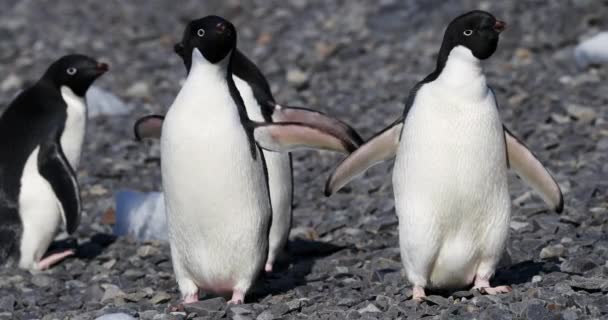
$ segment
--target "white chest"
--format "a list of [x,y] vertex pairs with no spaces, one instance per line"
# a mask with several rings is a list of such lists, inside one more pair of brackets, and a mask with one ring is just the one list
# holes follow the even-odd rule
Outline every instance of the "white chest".
[[64,86],[61,89],[62,96],[67,105],[67,117],[64,129],[60,141],[63,151],[74,170],[76,170],[80,160],[82,145],[84,140],[86,129],[87,111],[84,98],[78,96],[70,89]]

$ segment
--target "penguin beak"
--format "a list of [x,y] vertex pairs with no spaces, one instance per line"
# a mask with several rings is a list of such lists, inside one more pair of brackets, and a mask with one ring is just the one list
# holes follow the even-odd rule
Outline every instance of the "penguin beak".
[[96,71],[100,74],[102,74],[108,71],[109,69],[109,65],[105,63],[97,63],[96,67]]
[[498,33],[500,33],[506,29],[506,23],[502,21],[498,20],[495,23],[494,30]]
[[181,43],[176,43],[174,46],[174,52],[180,56],[183,57],[184,47],[185,46]]

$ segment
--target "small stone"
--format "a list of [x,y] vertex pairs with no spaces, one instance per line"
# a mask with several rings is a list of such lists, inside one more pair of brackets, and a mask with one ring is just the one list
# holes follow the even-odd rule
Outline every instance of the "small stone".
[[128,96],[136,98],[141,98],[150,96],[150,90],[148,84],[144,82],[136,82],[127,89],[126,94]]
[[165,303],[171,300],[171,295],[170,295],[167,293],[162,291],[157,293],[150,299],[150,302],[155,305],[158,304]]
[[146,258],[150,256],[155,256],[160,254],[160,250],[157,248],[153,246],[149,245],[143,245],[145,246],[141,246],[137,251],[138,256],[139,256],[142,258]]
[[287,81],[291,84],[298,88],[302,88],[303,87],[307,84],[309,79],[309,75],[306,73],[300,70],[296,69],[290,69],[287,74]]
[[518,231],[523,229],[530,225],[528,222],[511,221],[510,224],[510,228],[515,231]]
[[111,284],[102,284],[101,286],[105,291],[103,296],[101,300],[102,303],[115,298],[125,297],[126,295],[118,286]]
[[449,305],[449,303],[447,299],[443,297],[435,295],[430,295],[425,298],[426,301],[441,306],[445,306]]
[[222,297],[215,298],[199,301],[194,303],[186,304],[184,306],[185,311],[189,313],[195,313],[199,315],[204,316],[211,312],[219,311],[226,307],[226,300]]
[[573,117],[581,122],[585,123],[589,123],[593,121],[597,116],[597,114],[595,110],[589,107],[582,106],[574,104],[571,104],[566,107],[567,112]]
[[101,185],[97,184],[90,187],[88,191],[90,195],[95,196],[102,196],[107,194],[108,192],[108,190],[104,187]]
[[542,249],[540,253],[540,258],[543,259],[549,259],[563,256],[566,251],[565,247],[561,244],[557,244],[557,245],[548,246]]
[[124,277],[129,280],[134,281],[135,281],[144,277],[145,275],[142,271],[134,269],[127,269],[123,274]]
[[362,308],[358,310],[358,312],[363,314],[364,313],[372,313],[381,312],[381,311],[378,307],[371,303],[370,303],[364,308]]
[[582,274],[597,267],[598,266],[596,262],[592,260],[587,258],[583,258],[579,257],[579,258],[567,260],[563,262],[560,266],[560,270],[565,273],[569,273]]
[[580,289],[590,291],[608,291],[608,279],[598,278],[586,278],[579,276],[573,276],[571,281],[567,282],[571,287],[575,289]]
[[109,314],[106,314],[95,319],[98,320],[135,320],[135,318],[125,313],[113,313]]
[[155,316],[159,314],[159,312],[155,310],[148,310],[139,313],[139,318],[143,320],[152,320]]
[[21,78],[14,74],[9,74],[2,82],[0,85],[0,90],[4,91],[15,90],[20,89],[23,84],[23,82]]
[[536,275],[532,277],[532,283],[537,283],[542,281],[542,277],[538,275]]
[[112,269],[112,267],[116,264],[117,260],[116,259],[112,259],[102,264],[103,267],[107,269]]
[[256,318],[256,320],[274,320],[274,317],[272,313],[268,310],[266,310],[259,314]]

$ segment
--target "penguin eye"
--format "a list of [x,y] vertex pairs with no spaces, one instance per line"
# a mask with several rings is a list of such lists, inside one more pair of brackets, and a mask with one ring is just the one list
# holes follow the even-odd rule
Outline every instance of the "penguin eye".
[[468,29],[464,31],[463,34],[468,37],[468,36],[472,35],[473,31],[474,30]]
[[73,67],[71,67],[67,69],[66,72],[69,75],[75,75],[77,73],[77,69]]
[[205,34],[205,30],[201,28],[202,29],[198,29],[197,31],[197,35],[200,37],[203,37]]

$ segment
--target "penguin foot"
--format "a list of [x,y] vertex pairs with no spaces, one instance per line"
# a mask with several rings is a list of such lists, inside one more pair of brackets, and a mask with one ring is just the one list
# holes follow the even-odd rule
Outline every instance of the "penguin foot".
[[232,297],[230,301],[228,301],[228,304],[242,304],[244,301],[244,294],[242,291],[238,290],[234,290],[233,293]]
[[478,288],[479,291],[484,294],[493,295],[508,293],[512,291],[512,288],[509,286],[499,286],[495,287],[486,287]]
[[273,265],[270,263],[266,263],[265,266],[265,272],[268,273],[272,273],[273,269]]
[[424,288],[421,286],[414,286],[413,289],[413,300],[419,302],[419,303],[424,301],[426,298],[426,296]]
[[479,277],[476,277],[475,282],[473,289],[477,289],[480,293],[491,295],[495,295],[504,293],[508,293],[512,291],[512,288],[509,286],[503,286],[491,287],[489,283],[489,280],[480,279]]
[[198,301],[198,292],[190,294],[188,294],[184,295],[183,300],[183,304],[187,304],[194,303]]
[[62,252],[54,253],[44,258],[38,262],[37,266],[39,270],[45,270],[49,268],[51,266],[55,264],[69,256],[71,256],[75,254],[75,250],[71,249]]

